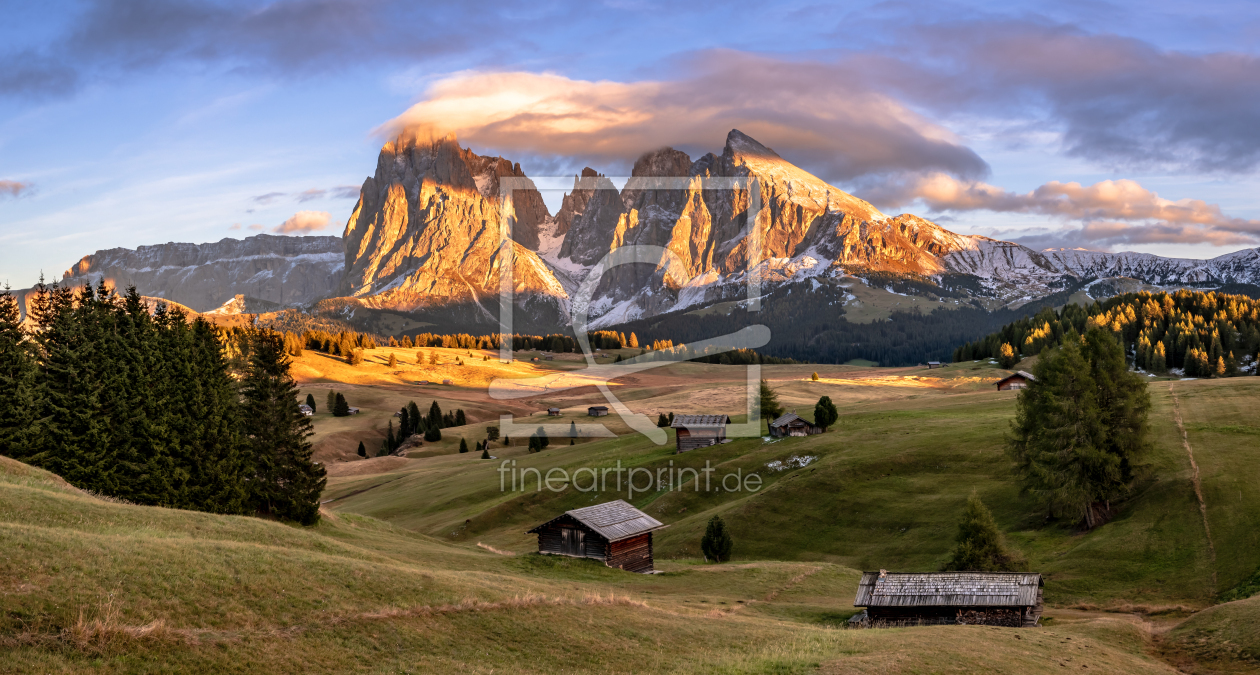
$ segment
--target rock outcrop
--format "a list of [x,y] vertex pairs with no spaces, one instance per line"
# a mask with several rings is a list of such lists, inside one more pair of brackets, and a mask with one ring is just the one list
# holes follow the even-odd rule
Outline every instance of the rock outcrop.
[[[344,233],[346,271],[339,291],[370,307],[408,311],[427,310],[460,305],[482,312],[487,320],[496,320],[484,307],[498,304],[500,268],[508,255],[512,266],[512,288],[518,306],[541,300],[560,316],[567,312],[565,292],[548,268],[527,245],[538,243],[538,225],[550,217],[536,189],[516,190],[510,203],[499,200],[498,179],[507,174],[507,160],[484,158],[460,147],[453,136],[428,141],[402,135],[382,147],[375,175],[367,179]],[[504,240],[500,233],[505,224],[518,240]],[[514,164],[510,175],[524,178]]]

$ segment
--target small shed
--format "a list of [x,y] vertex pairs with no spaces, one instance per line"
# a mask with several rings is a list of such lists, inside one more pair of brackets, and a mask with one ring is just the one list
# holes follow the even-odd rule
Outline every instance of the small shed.
[[670,426],[676,430],[676,453],[688,452],[697,448],[710,446],[726,441],[726,427],[731,421],[728,415],[675,415],[673,421]]
[[348,414],[352,415],[356,415],[360,413],[360,409],[356,407],[348,407]]
[[929,361],[927,364],[928,369],[942,368],[941,362],[937,361]]
[[871,625],[884,626],[938,624],[961,624],[1024,627],[1037,626],[1043,610],[1042,576],[1034,573],[967,572],[915,573],[891,573],[881,569],[877,572],[863,572],[854,605],[866,608],[866,619]]
[[799,436],[804,436],[822,433],[822,428],[813,424],[793,413],[786,413],[769,424],[770,435],[774,437]]
[[314,412],[311,407],[303,403],[298,406],[299,410],[303,415],[308,416],[313,416]]
[[652,533],[667,526],[621,500],[617,500],[569,511],[528,531],[538,535],[538,553],[600,559],[608,566],[638,573],[653,573],[653,548]]
[[450,385],[452,384],[452,380],[450,379],[443,379],[442,382],[443,385]]
[[561,412],[559,408],[553,407],[547,408],[547,414],[550,416],[560,416]]
[[1037,380],[1033,375],[1024,371],[1017,371],[1017,372],[1001,380],[997,384],[997,390],[1001,391],[1022,389],[1027,387],[1029,382]]
[[610,413],[608,407],[604,406],[593,406],[588,408],[588,416],[598,417],[599,416],[606,416]]

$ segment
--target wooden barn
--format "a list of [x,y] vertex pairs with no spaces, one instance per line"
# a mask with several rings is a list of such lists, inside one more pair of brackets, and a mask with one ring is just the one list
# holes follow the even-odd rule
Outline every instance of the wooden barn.
[[941,368],[942,366],[941,362],[937,361],[928,361],[927,365],[928,369],[932,369]]
[[607,416],[609,413],[609,408],[605,406],[593,406],[588,408],[588,416],[592,416],[596,417],[601,416]]
[[794,413],[786,413],[769,424],[769,432],[772,437],[804,436],[822,433],[822,428],[815,425],[805,420]]
[[1033,375],[1024,371],[1017,371],[1017,372],[1001,380],[997,384],[998,391],[1009,390],[1014,390],[1026,388],[1029,382],[1037,380]]
[[561,412],[559,408],[553,407],[549,407],[547,411],[548,416],[561,416]]
[[1041,574],[983,572],[896,573],[880,572],[865,572],[859,586],[854,606],[866,608],[864,620],[873,626],[919,625],[926,624],[959,624],[1028,627],[1036,626],[1043,612],[1042,581]]
[[638,573],[653,573],[653,548],[652,533],[667,526],[621,500],[613,501],[569,511],[528,531],[538,535],[538,550],[541,554],[564,555],[602,560],[607,566]]
[[673,421],[670,426],[676,430],[676,453],[688,452],[697,448],[710,446],[726,441],[726,425],[730,424],[730,417],[726,415],[675,415]]

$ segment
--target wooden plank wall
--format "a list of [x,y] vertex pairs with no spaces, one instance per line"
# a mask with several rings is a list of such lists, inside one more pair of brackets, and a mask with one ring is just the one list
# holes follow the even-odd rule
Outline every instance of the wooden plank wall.
[[644,573],[653,571],[652,533],[649,532],[638,536],[611,543],[606,561],[608,567],[614,567],[633,572]]

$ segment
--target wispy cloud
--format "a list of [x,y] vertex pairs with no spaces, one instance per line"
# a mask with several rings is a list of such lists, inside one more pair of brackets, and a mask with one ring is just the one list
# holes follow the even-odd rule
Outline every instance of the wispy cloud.
[[18,198],[30,194],[33,189],[32,183],[10,180],[0,180],[0,197]]
[[330,222],[331,214],[327,212],[317,211],[299,211],[280,225],[274,228],[273,232],[284,234],[308,233],[325,229]]
[[268,204],[273,202],[280,198],[287,196],[287,193],[279,192],[272,192],[252,197],[252,201],[261,204]]
[[940,171],[963,177],[981,177],[989,169],[983,160],[944,129],[845,71],[824,64],[792,61],[722,50],[702,53],[680,65],[678,79],[625,82],[576,80],[558,75],[523,72],[461,72],[433,83],[420,103],[377,130],[384,136],[404,132],[426,137],[456,133],[466,144],[508,152],[579,157],[589,161],[632,160],[645,151],[665,145],[700,153],[710,149],[735,127],[827,178],[839,181],[865,175],[901,172]]
[[296,196],[296,200],[299,202],[306,202],[324,198],[327,194],[327,190],[315,188],[300,192]]

